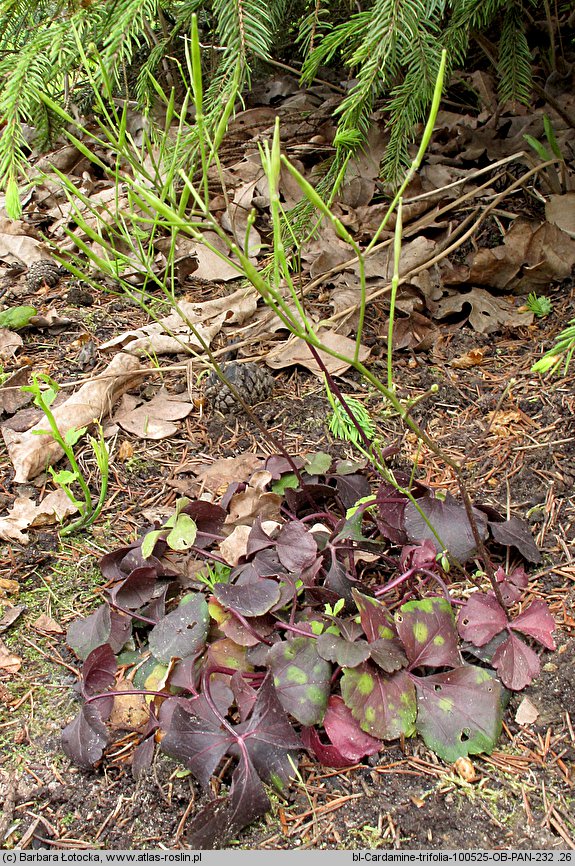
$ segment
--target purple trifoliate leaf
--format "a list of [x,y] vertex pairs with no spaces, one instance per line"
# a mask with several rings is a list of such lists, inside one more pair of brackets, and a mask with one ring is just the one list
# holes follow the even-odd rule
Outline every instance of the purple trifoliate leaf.
[[221,760],[235,739],[229,732],[218,726],[214,722],[199,718],[196,714],[180,705],[175,705],[170,724],[161,742],[161,750],[181,763],[190,770],[205,790],[209,790],[210,779]]
[[289,460],[282,455],[272,455],[265,460],[264,468],[271,473],[272,479],[277,480],[283,475],[294,471],[294,466],[298,469],[302,468],[305,461],[300,457],[294,457]]
[[155,748],[155,740],[153,736],[149,736],[141,742],[135,747],[132,758],[132,777],[136,780],[143,778],[152,765]]
[[[230,612],[229,618],[224,621],[220,624],[220,628],[225,635],[241,646],[254,647],[261,645],[262,640],[272,634],[274,630],[274,622],[271,616],[255,617],[249,618],[249,624],[250,628],[247,627]],[[263,647],[264,651],[268,649]]]
[[523,642],[517,635],[510,633],[507,639],[495,652],[492,660],[492,664],[505,686],[513,691],[519,691],[526,687],[540,672],[540,659],[533,649]]
[[270,537],[263,529],[261,525],[262,521],[260,516],[258,516],[255,521],[250,531],[248,538],[246,552],[250,557],[262,550],[275,547],[275,540]]
[[466,665],[445,673],[415,679],[418,698],[417,729],[428,747],[447,763],[452,763],[460,757],[483,752],[491,753],[501,732],[502,716],[501,685],[486,669]]
[[181,513],[187,515],[192,518],[197,528],[197,533],[194,542],[194,546],[198,548],[203,549],[213,542],[214,536],[218,536],[224,523],[227,513],[220,505],[201,500],[194,500],[182,509]]
[[131,617],[113,609],[110,612],[110,634],[107,641],[115,654],[119,653],[130,638],[132,631],[132,619]]
[[[411,501],[406,504],[404,515],[404,528],[410,541],[421,541],[428,539],[433,543],[438,553],[444,549],[461,564],[465,562],[476,552],[476,541],[464,506],[457,503],[451,495],[447,494],[445,500],[436,498],[431,492],[417,500],[418,509]],[[474,508],[473,512],[479,536],[483,541],[487,536],[487,519],[483,513]],[[428,520],[423,518],[420,509]]]
[[177,661],[173,667],[168,680],[170,686],[183,689],[188,692],[195,694],[198,683],[198,668],[199,666],[197,654],[182,660]]
[[261,578],[256,578],[240,584],[216,584],[214,588],[214,595],[223,606],[236,612],[245,617],[252,617],[264,615],[270,611],[278,601],[280,597],[280,588],[276,580]]
[[205,658],[208,669],[220,667],[240,671],[249,671],[253,670],[252,666],[246,661],[246,647],[238,644],[228,638],[223,638],[210,642]]
[[117,666],[116,658],[109,644],[103,644],[95,649],[89,654],[82,667],[82,692],[85,698],[105,691],[114,683]]
[[336,478],[336,488],[343,505],[346,510],[352,507],[361,499],[363,499],[371,494],[371,490],[369,482],[365,475],[356,474],[354,475],[338,475]]
[[506,606],[510,606],[518,602],[522,596],[522,590],[526,589],[528,585],[528,577],[522,566],[516,567],[508,576],[500,565],[495,574],[496,579]]
[[112,602],[120,607],[135,610],[149,602],[153,595],[157,584],[157,572],[155,568],[148,566],[143,566],[133,570],[127,578],[113,586],[109,591]]
[[343,757],[352,763],[356,763],[366,756],[377,754],[381,749],[382,745],[381,740],[370,736],[361,729],[343,699],[333,694],[329,700],[323,723],[324,728],[333,745]]
[[102,720],[99,704],[103,701],[95,701],[90,704],[85,704],[78,715],[64,729],[61,736],[61,742],[64,753],[77,765],[84,768],[89,768],[99,761],[108,742],[109,735],[106,726]]
[[404,527],[404,512],[408,500],[405,494],[398,492],[390,483],[385,483],[379,486],[376,503],[378,507],[375,518],[378,529],[383,537],[396,544],[403,544],[408,540]]
[[89,616],[76,619],[68,626],[66,638],[67,643],[81,660],[85,660],[94,649],[107,643],[109,639],[111,630],[111,622],[110,609],[107,604],[102,604]]
[[141,549],[142,539],[138,540],[129,545],[121,547],[103,556],[99,563],[102,574],[107,580],[120,580],[126,578],[134,569],[146,566],[152,567],[156,569],[158,577],[169,576],[176,576],[176,572],[164,566],[158,557],[164,554],[168,545],[162,540],[157,541],[155,547],[156,556],[152,556],[146,559],[142,556]]
[[273,675],[273,680],[281,705],[288,712],[303,725],[312,725],[322,722],[330,690],[331,665],[319,656],[315,640],[304,637],[297,638],[275,644],[269,651],[267,657],[269,667]]
[[369,643],[370,657],[373,662],[380,668],[387,673],[392,673],[408,665],[408,660],[399,642],[400,641],[381,639]]
[[496,635],[507,627],[508,621],[504,610],[492,593],[474,592],[459,613],[458,624],[458,630],[461,637],[479,647],[485,645]]
[[220,798],[210,803],[196,815],[190,826],[186,835],[187,841],[192,848],[206,850],[222,847],[246,826],[266,813],[271,806],[262,783],[247,755],[243,755],[233,774],[230,795],[226,798]]
[[542,558],[541,554],[536,545],[528,525],[523,521],[516,517],[512,517],[502,522],[489,521],[489,526],[493,539],[498,543],[504,546],[516,548],[523,557],[529,562],[537,564],[541,562]]
[[397,630],[393,617],[384,603],[373,597],[363,594],[354,588],[352,591],[354,601],[360,614],[361,624],[368,641],[374,641],[380,639],[392,640],[397,638]]
[[402,550],[400,556],[400,562],[402,570],[406,571],[413,568],[418,569],[422,568],[431,569],[435,569],[437,564],[436,561],[437,552],[434,543],[428,539],[427,539],[416,545],[405,545]]
[[360,615],[362,627],[369,642],[370,656],[375,663],[387,673],[391,673],[398,670],[407,665],[407,658],[398,637],[396,625],[390,613],[384,603],[370,596],[365,595],[354,589],[353,596]]
[[323,587],[334,593],[338,599],[343,598],[346,603],[346,610],[353,609],[353,604],[352,587],[354,582],[346,570],[343,564],[336,558],[332,556],[330,566],[325,577]]
[[416,705],[414,685],[405,670],[389,675],[384,674],[369,662],[352,669],[344,669],[341,684],[341,692],[346,705],[363,730],[373,737],[384,739],[395,739],[402,735],[411,736],[415,729]]
[[355,762],[344,757],[335,746],[323,743],[317,731],[314,727],[304,727],[302,730],[302,743],[305,749],[316,758],[318,762],[327,767],[340,768],[348,767]]
[[458,648],[458,638],[451,606],[445,597],[430,597],[419,600],[411,601],[401,606],[395,618],[398,633],[406,652],[411,670],[422,666],[435,667],[455,667],[462,664]]
[[304,524],[299,521],[291,521],[283,526],[278,535],[277,542],[277,551],[280,561],[288,571],[298,574],[315,562],[318,554],[316,541],[312,533],[307,530]]
[[350,641],[329,632],[324,632],[316,641],[318,654],[324,659],[334,662],[341,667],[355,667],[359,664],[367,660],[370,656],[370,648],[366,640]]
[[315,503],[317,511],[326,510],[330,510],[336,501],[336,491],[327,484],[316,484],[307,482],[304,489],[286,489],[284,493],[286,503],[289,509],[293,514],[297,515],[308,510],[310,506],[310,500]]
[[155,658],[167,665],[173,657],[182,659],[195,654],[205,644],[209,623],[209,615],[207,602],[201,593],[196,593],[184,599],[177,608],[158,622],[151,631],[149,635],[149,643],[150,649]]
[[529,636],[550,650],[555,650],[556,646],[553,638],[552,633],[555,628],[555,622],[546,603],[536,598],[527,610],[520,614],[511,621],[510,626],[512,629],[517,630]]
[[239,671],[232,675],[231,680],[231,687],[240,716],[242,722],[246,721],[252,710],[257,697],[257,692],[246,681]]
[[237,726],[234,730],[242,739],[257,772],[264,781],[273,784],[280,791],[294,774],[296,751],[301,748],[301,742],[293,728],[280,702],[272,681],[272,676],[268,673],[258,691],[251,715],[248,721]]

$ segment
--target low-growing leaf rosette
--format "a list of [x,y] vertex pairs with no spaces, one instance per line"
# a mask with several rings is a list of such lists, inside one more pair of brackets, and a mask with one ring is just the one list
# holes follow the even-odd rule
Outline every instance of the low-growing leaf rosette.
[[[270,807],[266,786],[283,789],[296,772],[298,750],[305,748],[326,766],[345,767],[378,753],[392,740],[417,735],[444,761],[493,749],[502,727],[502,688],[490,665],[517,688],[538,669],[538,659],[523,635],[552,649],[552,619],[540,601],[510,621],[493,594],[474,593],[464,606],[456,628],[448,576],[440,566],[446,556],[463,559],[474,552],[474,539],[465,509],[452,498],[444,501],[420,484],[401,478],[398,490],[385,481],[373,492],[361,465],[322,456],[306,462],[269,457],[253,484],[233,484],[219,504],[181,500],[163,526],[155,525],[141,540],[104,555],[99,565],[106,580],[105,601],[89,616],[69,624],[67,642],[83,663],[77,690],[83,706],[61,735],[65,753],[84,769],[102,763],[118,729],[133,735],[132,770],[140,781],[151,765],[156,747],[188,769],[209,798],[187,827],[187,842],[198,849],[223,845]],[[500,569],[496,577],[504,603],[517,603],[528,580],[521,568],[507,576]],[[473,643],[483,666],[463,663],[460,638]],[[222,772],[229,794],[213,797],[211,779]],[[516,523],[509,534],[499,532],[499,545],[508,539],[526,544]],[[480,537],[486,537],[494,515],[479,517]],[[437,538],[419,518],[421,512],[438,522]],[[275,521],[268,520],[271,501]]]
[[540,672],[540,660],[536,652],[515,633],[518,632],[532,639],[550,651],[556,649],[552,634],[555,624],[547,605],[539,599],[535,599],[527,609],[510,620],[505,610],[499,603],[493,592],[477,592],[472,594],[460,612],[458,626],[461,637],[477,647],[483,647],[499,636],[505,636],[504,640],[499,640],[490,660],[505,686],[512,690],[520,690],[526,687]]

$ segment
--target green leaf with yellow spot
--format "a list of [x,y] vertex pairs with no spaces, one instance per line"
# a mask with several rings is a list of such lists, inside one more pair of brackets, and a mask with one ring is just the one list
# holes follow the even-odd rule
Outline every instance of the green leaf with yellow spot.
[[297,637],[291,640],[275,644],[270,650],[267,657],[268,664],[272,672],[274,685],[279,699],[284,709],[302,724],[308,726],[320,723],[324,716],[330,691],[331,664],[319,656],[317,649],[317,641],[311,638]]
[[462,663],[458,648],[458,637],[454,619],[449,601],[443,597],[429,597],[424,599],[408,602],[401,606],[396,616],[397,631],[408,657],[410,670],[420,667],[457,667]]
[[352,594],[360,615],[361,624],[368,641],[372,661],[387,673],[391,673],[407,665],[407,658],[399,641],[396,626],[392,616],[384,603],[374,598],[363,594],[354,588]]
[[503,711],[501,686],[498,680],[484,669],[469,665],[463,665],[445,673],[414,679],[417,692],[417,729],[428,747],[447,763],[452,763],[460,757],[484,752],[491,753],[501,733]]
[[391,675],[387,675],[369,661],[354,668],[344,668],[341,684],[341,692],[345,703],[362,729],[374,737],[388,740],[397,738],[402,735],[411,736],[415,730],[416,705],[415,688],[408,674],[404,671],[399,671]]

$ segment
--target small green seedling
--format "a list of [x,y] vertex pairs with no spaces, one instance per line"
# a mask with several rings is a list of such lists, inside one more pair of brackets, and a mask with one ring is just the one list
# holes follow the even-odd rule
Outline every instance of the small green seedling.
[[330,431],[336,438],[348,441],[355,445],[359,445],[361,441],[360,433],[356,425],[360,427],[368,440],[373,440],[376,433],[376,426],[366,407],[355,398],[346,396],[345,401],[356,422],[355,424],[342,404],[332,393],[327,386],[326,391],[332,410],[331,414],[328,420],[328,427]]
[[548,316],[552,312],[553,306],[551,301],[545,296],[539,296],[535,293],[531,292],[528,296],[525,306],[538,317],[541,318]]
[[[97,519],[103,507],[107,493],[109,470],[109,452],[103,437],[103,432],[100,424],[98,438],[88,436],[89,442],[93,450],[101,477],[101,486],[98,502],[94,505],[89,487],[75,457],[74,447],[87,431],[87,427],[79,428],[72,428],[62,435],[58,427],[51,407],[59,390],[59,385],[46,374],[33,374],[31,384],[20,389],[32,394],[34,404],[43,411],[50,429],[34,431],[36,435],[51,435],[67,456],[71,469],[56,471],[50,466],[48,469],[55,483],[62,488],[70,500],[80,513],[80,518],[62,529],[59,533],[63,536],[88,527]],[[73,488],[76,483],[80,487],[83,499],[76,498]]]

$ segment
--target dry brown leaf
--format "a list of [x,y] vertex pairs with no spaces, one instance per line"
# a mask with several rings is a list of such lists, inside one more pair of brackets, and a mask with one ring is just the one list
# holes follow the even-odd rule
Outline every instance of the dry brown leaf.
[[439,328],[427,317],[413,310],[408,316],[397,318],[394,323],[393,336],[393,349],[412,349],[416,351],[428,351],[434,345],[440,334]]
[[50,308],[45,313],[33,316],[30,319],[30,324],[40,329],[49,328],[64,328],[71,324],[77,325],[76,324],[73,319],[60,316],[57,310]]
[[525,696],[520,703],[515,715],[515,721],[520,725],[526,725],[533,724],[539,716],[539,709]]
[[129,408],[124,404],[114,416],[112,420],[128,432],[132,433],[144,439],[160,440],[175,434],[179,428],[172,422],[187,417],[194,409],[193,404],[172,398],[163,387],[152,399],[134,408]]
[[183,285],[187,276],[193,274],[194,278],[209,281],[222,281],[237,280],[241,275],[240,267],[229,258],[229,250],[224,241],[214,232],[206,232],[202,235],[208,243],[221,253],[214,252],[203,243],[188,237],[179,237],[173,252],[171,238],[163,238],[156,242],[155,247],[166,256],[175,256],[174,263],[177,268],[180,281]]
[[17,595],[20,590],[20,584],[15,580],[3,578],[0,578],[0,594],[3,595],[9,594],[10,595]]
[[27,496],[18,497],[5,517],[0,517],[0,538],[9,541],[16,541],[26,545],[29,541],[29,536],[23,531],[29,528],[55,524],[72,514],[76,513],[77,509],[62,489],[58,489],[48,494],[38,505]]
[[517,428],[525,426],[526,416],[519,409],[512,409],[510,410],[500,410],[488,413],[485,417],[485,421],[489,427],[489,433],[500,438],[511,438],[517,436],[518,432]]
[[[400,277],[422,265],[432,258],[437,248],[437,240],[433,240],[421,235],[402,245],[399,267]],[[377,277],[390,284],[394,269],[392,247],[384,249],[372,256],[367,257],[365,261],[365,270],[366,278],[371,279]],[[352,269],[359,277],[359,265],[355,264]]]
[[474,766],[471,760],[467,757],[461,756],[453,763],[453,768],[460,777],[465,781],[469,783],[474,783],[477,779],[477,774]]
[[0,328],[0,361],[5,362],[11,360],[19,349],[23,346],[23,341],[19,334],[6,328]]
[[441,319],[458,312],[468,315],[469,322],[476,331],[487,334],[499,330],[502,325],[507,325],[521,327],[529,325],[533,322],[533,313],[528,311],[522,312],[504,299],[495,297],[483,289],[475,288],[467,292],[459,292],[447,295],[437,303],[427,302],[435,319]]
[[[243,323],[257,308],[257,294],[252,290],[243,288],[229,296],[199,303],[183,300],[178,303],[177,310],[165,318],[136,330],[125,332],[102,344],[99,349],[106,349],[117,346],[125,347],[131,353],[144,354],[154,352],[158,354],[167,353],[180,353],[187,345],[203,350],[203,343],[209,346],[224,323]],[[192,331],[190,325],[198,332],[199,340]],[[212,319],[210,324],[205,323]]]
[[[311,354],[310,350],[305,341],[292,335],[280,347],[269,352],[266,358],[266,362],[272,369],[281,369],[296,364],[300,364],[322,379],[323,372]],[[355,350],[355,341],[332,330],[319,329],[317,333],[318,337],[326,346],[344,356],[353,357]],[[319,350],[320,356],[330,374],[335,375],[340,375],[348,369],[350,364]],[[369,357],[370,351],[366,346],[360,345],[359,360],[363,362]]]
[[453,359],[449,363],[451,366],[457,369],[466,369],[483,364],[486,351],[486,348],[476,348],[470,350],[464,354]]
[[[245,246],[245,238],[255,190],[257,180],[252,180],[239,186],[235,189],[233,200],[221,217],[221,224],[224,229],[232,234],[235,241],[242,250]],[[256,256],[261,248],[261,237],[255,227],[251,225],[248,237],[247,252],[249,256]],[[264,173],[262,168],[260,173]]]
[[237,525],[228,537],[219,543],[219,551],[224,560],[231,566],[235,567],[238,563],[241,557],[247,553],[247,545],[249,536],[251,532],[251,527],[247,525]]
[[179,303],[179,307],[190,321],[204,321],[225,314],[225,324],[243,324],[257,309],[258,294],[252,287],[242,288],[231,294],[211,299],[201,303],[195,302],[187,299]]
[[11,653],[5,643],[0,639],[0,670],[6,671],[7,673],[12,674],[16,673],[21,668],[22,662],[21,658]]
[[28,267],[31,263],[43,259],[50,258],[50,252],[45,244],[32,236],[33,230],[25,222],[10,220],[6,218],[0,218],[0,259],[10,262],[16,261]]
[[[13,605],[4,610],[0,619],[0,633],[7,631],[19,618],[26,610],[26,605]],[[2,590],[2,582],[0,578],[0,590]]]
[[245,525],[252,526],[255,518],[259,516],[263,520],[280,520],[281,495],[265,491],[265,488],[272,478],[271,473],[266,470],[259,470],[253,474],[245,490],[232,496],[230,502],[227,516],[224,525],[231,526]]
[[21,391],[21,387],[29,383],[29,369],[26,367],[22,367],[7,378],[0,387],[0,413],[13,414],[24,406],[28,404],[32,401],[32,394]]
[[516,293],[535,291],[553,280],[562,280],[569,276],[575,262],[575,240],[557,226],[549,222],[540,223],[519,217],[512,225],[500,245],[489,249],[480,248],[475,255],[466,281],[479,285],[487,286]]
[[117,450],[116,454],[116,458],[118,461],[123,463],[131,459],[134,455],[134,447],[132,443],[127,440],[123,440]]
[[[95,419],[100,419],[108,414],[119,397],[143,379],[138,360],[131,355],[121,353],[114,356],[107,368],[96,379],[87,382],[63,403],[52,410],[57,426],[63,436],[70,430],[92,425]],[[38,435],[33,431],[46,430],[47,421],[43,419],[30,429],[21,433],[5,428],[2,431],[15,472],[15,483],[26,482],[59,460],[64,455],[62,450],[50,434]]]
[[[196,473],[196,477],[200,491],[208,491],[217,497],[223,495],[231,483],[236,482],[247,481],[262,464],[262,458],[251,452],[245,452],[235,457],[217,459],[212,463],[202,467]],[[186,471],[184,467],[179,471]]]
[[65,633],[65,629],[53,618],[45,614],[41,614],[32,624],[32,627],[37,631],[43,634],[50,635],[60,635]]
[[[146,728],[150,715],[150,708],[143,695],[124,694],[115,694],[112,710],[109,717],[108,723],[114,730],[142,731]],[[128,680],[119,680],[115,686],[115,692],[134,690],[134,684]]]
[[545,208],[545,214],[548,222],[555,225],[564,232],[569,235],[570,238],[575,239],[575,192],[568,192],[562,195],[550,195]]

